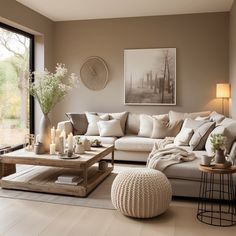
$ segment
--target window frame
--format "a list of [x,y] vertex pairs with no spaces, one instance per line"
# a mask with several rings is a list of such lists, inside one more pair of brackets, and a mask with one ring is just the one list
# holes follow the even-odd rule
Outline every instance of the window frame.
[[[35,55],[35,39],[34,35],[29,33],[22,30],[6,24],[2,22],[0,22],[0,27],[4,29],[8,30],[14,33],[20,34],[28,38],[29,38],[30,42],[29,50],[29,68],[30,72],[33,72],[35,69],[35,59],[34,61]],[[29,96],[29,130],[30,134],[35,134],[35,104],[34,97],[30,95]],[[11,147],[11,150],[15,150],[23,147],[23,143],[22,145],[19,145]],[[31,82],[35,81],[34,80],[34,77],[32,76]]]

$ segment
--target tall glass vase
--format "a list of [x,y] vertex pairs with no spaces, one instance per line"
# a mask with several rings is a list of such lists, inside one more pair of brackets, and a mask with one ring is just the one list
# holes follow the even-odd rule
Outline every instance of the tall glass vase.
[[43,144],[43,147],[45,152],[49,152],[49,149],[51,141],[51,124],[50,120],[48,116],[48,114],[43,114],[43,115],[40,122],[40,131],[39,142]]

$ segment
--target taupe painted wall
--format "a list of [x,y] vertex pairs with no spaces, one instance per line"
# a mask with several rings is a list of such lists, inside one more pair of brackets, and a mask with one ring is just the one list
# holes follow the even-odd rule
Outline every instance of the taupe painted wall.
[[231,96],[230,113],[233,118],[236,118],[236,4],[234,1],[230,14],[230,65],[230,82],[232,87],[231,88]]
[[[229,39],[229,13],[208,13],[206,14],[199,14],[167,16],[96,20],[61,22],[56,22],[54,29],[54,62],[62,62],[66,64],[70,70],[79,74],[82,63],[84,59],[90,56],[99,56],[105,59],[109,67],[110,73],[110,81],[104,90],[97,92],[88,90],[81,82],[79,88],[74,90],[65,100],[56,106],[53,113],[55,122],[65,119],[64,112],[99,111],[108,111],[113,112],[126,110],[139,113],[145,112],[152,114],[163,113],[167,112],[171,109],[182,111],[213,110],[221,111],[220,101],[215,99],[215,84],[218,82],[227,82],[229,75],[228,61]],[[124,106],[124,83],[123,70],[124,66],[123,53],[124,49],[133,48],[160,48],[163,47],[177,47],[177,106]]]
[[[53,63],[52,47],[53,43],[53,22],[47,18],[32,10],[13,0],[0,0],[0,21],[7,24],[33,34],[35,35],[35,70],[41,70],[45,67],[51,70]],[[38,132],[38,125],[42,114],[37,102],[36,101],[35,118],[35,128],[37,134]]]

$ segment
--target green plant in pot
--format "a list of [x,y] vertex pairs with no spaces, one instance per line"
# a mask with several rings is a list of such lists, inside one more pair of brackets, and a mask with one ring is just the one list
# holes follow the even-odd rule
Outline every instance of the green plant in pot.
[[68,76],[68,71],[64,64],[59,64],[58,62],[54,73],[49,72],[47,69],[41,72],[34,71],[31,75],[31,82],[29,86],[29,91],[32,96],[37,100],[39,104],[43,114],[40,124],[40,133],[39,140],[43,145],[44,149],[46,152],[49,150],[50,140],[50,133],[51,125],[50,120],[48,116],[49,114],[56,104],[60,102],[67,94],[77,83],[78,79],[74,73]]
[[212,150],[215,154],[215,162],[220,164],[224,164],[226,161],[225,157],[226,145],[227,139],[224,135],[220,134],[212,134],[210,139],[212,147]]

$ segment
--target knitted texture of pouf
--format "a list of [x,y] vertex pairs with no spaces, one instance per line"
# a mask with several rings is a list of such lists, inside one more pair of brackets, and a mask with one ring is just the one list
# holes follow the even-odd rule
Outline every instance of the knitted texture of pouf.
[[145,168],[133,168],[122,172],[117,175],[113,182],[111,190],[111,199],[114,206],[119,211],[123,214],[127,216],[138,218],[149,218],[154,217],[163,213],[168,209],[172,196],[172,190],[171,185],[169,181],[165,175],[161,172],[153,169]]

